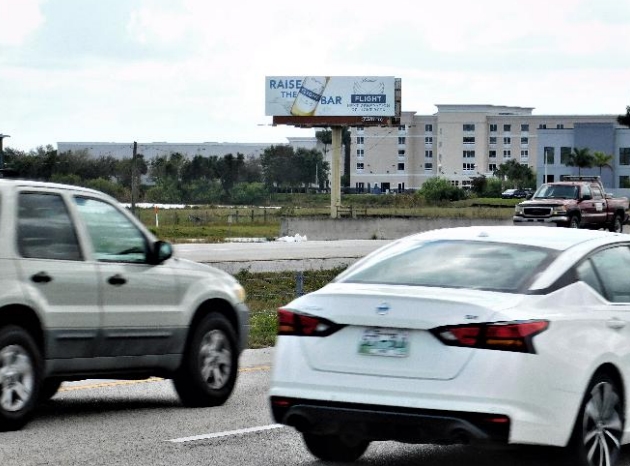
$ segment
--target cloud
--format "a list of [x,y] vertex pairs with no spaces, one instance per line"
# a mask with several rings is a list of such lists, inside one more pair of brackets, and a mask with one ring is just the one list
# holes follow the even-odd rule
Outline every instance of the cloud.
[[14,47],[23,44],[44,22],[44,17],[40,9],[41,0],[21,0],[17,1],[7,0],[0,0],[0,17],[1,21],[0,34],[0,46],[5,46]]
[[403,110],[427,114],[435,113],[434,104],[477,103],[536,107],[535,113],[621,113],[629,102],[630,56],[624,49],[630,21],[630,3],[613,0],[530,0],[526,3],[495,0],[421,2],[413,0],[374,4],[325,0],[307,4],[293,0],[218,2],[197,0],[0,0],[0,99],[3,109],[0,131],[12,135],[10,143],[31,147],[63,140],[131,140],[281,142],[288,136],[312,134],[312,130],[266,126],[271,120],[264,116],[264,79],[266,75],[379,75],[400,77],[403,84]]

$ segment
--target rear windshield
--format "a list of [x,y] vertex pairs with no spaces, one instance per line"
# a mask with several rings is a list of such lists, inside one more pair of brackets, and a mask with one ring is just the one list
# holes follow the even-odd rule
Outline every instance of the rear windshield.
[[532,281],[540,269],[550,262],[557,254],[556,250],[514,244],[473,241],[438,240],[404,245],[404,248],[392,248],[384,251],[382,258],[376,256],[365,262],[364,266],[352,269],[338,278],[340,282],[408,285],[453,288],[464,288],[508,292],[522,292]]

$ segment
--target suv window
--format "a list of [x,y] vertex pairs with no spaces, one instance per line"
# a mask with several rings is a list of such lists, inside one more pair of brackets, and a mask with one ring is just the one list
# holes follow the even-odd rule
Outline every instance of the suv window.
[[82,261],[82,256],[78,242],[76,233],[64,202],[60,195],[44,193],[20,193],[18,201],[17,237],[19,254],[23,257],[30,258],[67,260]]
[[147,258],[147,244],[143,233],[121,212],[110,204],[99,200],[76,196],[75,201],[80,215],[86,226],[91,239],[96,259],[100,261],[117,262],[146,263]]

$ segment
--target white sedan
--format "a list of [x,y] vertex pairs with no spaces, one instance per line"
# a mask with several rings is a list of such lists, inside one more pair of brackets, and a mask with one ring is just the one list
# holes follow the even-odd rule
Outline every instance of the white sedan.
[[484,226],[436,230],[403,238],[363,258],[322,289],[296,299],[278,310],[278,336],[269,395],[274,419],[299,430],[311,454],[325,461],[352,461],[362,456],[371,441],[387,440],[429,444],[471,443],[526,444],[564,447],[576,466],[615,465],[622,445],[630,440],[630,430],[624,423],[630,411],[630,236],[602,231]]

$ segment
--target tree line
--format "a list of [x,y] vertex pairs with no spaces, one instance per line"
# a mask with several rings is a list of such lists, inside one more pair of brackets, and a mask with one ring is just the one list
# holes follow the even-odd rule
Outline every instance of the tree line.
[[101,190],[124,202],[129,202],[134,184],[138,187],[137,202],[208,204],[222,202],[244,204],[261,202],[271,193],[282,191],[305,191],[311,189],[325,189],[330,167],[321,152],[315,149],[295,148],[284,145],[273,145],[266,148],[260,158],[249,158],[240,153],[220,156],[206,156],[196,155],[191,158],[177,152],[147,160],[139,153],[135,160],[131,157],[120,159],[110,156],[91,157],[87,150],[59,152],[50,145],[27,152],[7,148],[4,152],[5,168],[22,178],[71,184]]

